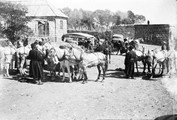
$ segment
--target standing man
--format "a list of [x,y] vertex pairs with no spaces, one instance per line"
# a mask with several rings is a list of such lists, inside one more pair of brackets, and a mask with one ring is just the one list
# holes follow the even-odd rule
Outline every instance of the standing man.
[[125,70],[126,78],[132,77],[130,78],[134,79],[134,65],[136,57],[136,54],[133,49],[133,46],[130,46],[129,49],[129,51],[126,55],[124,63],[125,65]]

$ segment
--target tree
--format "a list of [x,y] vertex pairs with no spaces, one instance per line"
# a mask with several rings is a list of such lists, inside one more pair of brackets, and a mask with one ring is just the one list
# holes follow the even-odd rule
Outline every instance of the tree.
[[68,16],[70,16],[70,15],[72,11],[70,8],[66,7],[62,9],[62,12]]
[[83,11],[82,14],[83,14],[83,18],[81,20],[81,24],[82,26],[86,26],[88,30],[92,30],[93,26],[94,28],[93,23],[93,19],[92,12],[88,11]]
[[0,0],[0,15],[3,19],[5,23],[5,26],[1,26],[1,28],[0,29],[3,34],[5,34],[8,39],[13,43],[21,36],[23,35],[27,35],[32,34],[32,30],[27,26],[27,22],[31,20],[29,18],[25,16],[27,12],[27,8],[26,7],[21,5],[22,4],[13,4],[9,2],[1,2]]
[[113,18],[112,19],[114,20],[112,21],[114,25],[120,25],[121,23],[121,17],[117,14],[113,15]]
[[97,11],[93,12],[93,14],[99,21],[101,25],[107,25],[105,26],[109,25],[112,20],[112,15],[111,11],[107,10],[95,10]]
[[135,23],[141,23],[145,22],[146,19],[145,16],[141,15],[135,15]]
[[129,24],[134,24],[135,22],[135,16],[133,12],[131,11],[126,12],[128,13]]

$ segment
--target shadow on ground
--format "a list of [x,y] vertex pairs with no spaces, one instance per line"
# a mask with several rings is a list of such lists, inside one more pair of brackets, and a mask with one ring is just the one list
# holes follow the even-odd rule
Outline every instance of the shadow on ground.
[[[129,79],[127,78],[126,77],[124,71],[124,69],[120,68],[116,68],[118,69],[109,69],[106,74],[106,77],[109,77],[123,79]],[[155,75],[153,78],[152,75],[153,74],[149,73],[135,72],[134,75],[135,78],[139,78],[143,80],[153,81],[157,81],[157,78],[161,78],[163,76],[159,75]]]

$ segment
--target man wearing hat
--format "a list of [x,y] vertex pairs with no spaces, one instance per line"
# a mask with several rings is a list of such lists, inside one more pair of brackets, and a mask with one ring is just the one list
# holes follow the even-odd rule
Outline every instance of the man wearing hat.
[[125,70],[126,78],[132,77],[130,78],[134,79],[134,65],[136,57],[136,54],[133,49],[133,46],[130,46],[129,49],[129,51],[126,55],[124,63],[125,65]]

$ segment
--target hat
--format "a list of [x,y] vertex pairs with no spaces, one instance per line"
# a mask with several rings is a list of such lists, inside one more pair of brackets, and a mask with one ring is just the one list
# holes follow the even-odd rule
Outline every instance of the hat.
[[134,47],[130,45],[129,48],[129,50],[132,50]]

